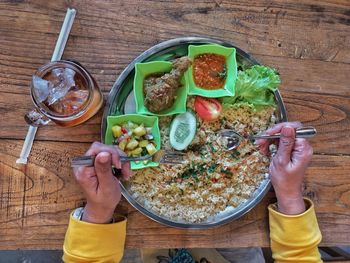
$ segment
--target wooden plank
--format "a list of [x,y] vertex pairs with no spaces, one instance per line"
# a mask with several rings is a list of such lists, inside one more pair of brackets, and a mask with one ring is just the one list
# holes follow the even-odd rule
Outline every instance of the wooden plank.
[[333,154],[348,155],[350,154],[349,126],[350,122],[349,116],[350,104],[350,97],[338,95],[321,95],[311,92],[283,91],[282,93],[286,104],[289,120],[297,120],[302,122],[306,125],[311,125],[317,128],[318,133],[316,137],[311,140],[315,153],[329,155]]
[[[17,137],[23,139],[26,135],[28,129],[28,125],[24,119],[24,115],[34,107],[28,95],[7,93],[3,93],[0,97],[0,112],[4,120],[10,120],[8,121],[1,121],[0,126],[0,138],[7,138],[12,139]],[[88,121],[82,125],[74,127],[62,127],[51,123],[47,126],[38,129],[36,140],[43,140],[41,139],[51,140],[81,142],[90,142],[96,140],[100,140],[100,122],[101,122],[103,107],[98,113]]]
[[[259,54],[275,55],[279,54],[294,57],[341,61],[349,62],[348,50],[349,46],[349,1],[247,1],[243,3],[238,1],[198,1],[194,2],[182,1],[163,2],[159,1],[145,1],[141,3],[135,0],[126,2],[121,1],[109,2],[73,1],[68,5],[77,8],[79,13],[73,34],[81,37],[102,38],[119,42],[138,40],[130,43],[145,43],[149,45],[160,40],[176,36],[205,34],[215,37],[220,36],[225,39],[232,40],[241,46],[248,46],[250,52],[254,50]],[[63,10],[68,6],[64,1],[56,1],[48,3],[41,1],[34,1],[30,4],[12,3],[3,3],[3,12],[0,17],[0,23],[5,28],[12,28],[34,33],[45,33],[56,34],[59,28]]]
[[[350,65],[334,60],[330,62],[316,54],[320,38],[324,41],[333,41],[325,44],[326,48],[336,46],[347,52],[349,45],[348,37],[349,27],[345,25],[347,12],[349,8],[346,1],[316,2],[312,4],[308,1],[298,3],[279,1],[268,3],[251,1],[250,6],[232,2],[221,2],[217,4],[212,2],[200,1],[194,5],[179,1],[174,3],[146,2],[141,5],[130,0],[126,6],[123,2],[84,4],[72,2],[79,12],[65,53],[66,57],[74,58],[82,62],[95,76],[103,91],[109,91],[118,74],[135,56],[157,42],[171,37],[207,31],[209,35],[226,39],[249,51],[265,64],[276,67],[280,72],[283,83],[281,89],[286,100],[291,120],[300,120],[308,124],[329,124],[334,122],[342,129],[335,134],[329,134],[331,126],[324,131],[321,126],[321,139],[331,139],[332,153],[346,154],[348,123],[348,102],[349,94],[347,74],[350,70]],[[12,122],[0,122],[0,138],[23,139],[28,129],[21,116],[32,107],[28,87],[32,73],[50,57],[62,19],[65,3],[56,1],[44,6],[39,0],[27,5],[6,2],[0,4],[1,37],[0,42],[0,86],[2,93],[0,100],[0,112],[3,118]],[[91,142],[99,139],[99,122],[101,114],[82,126],[71,128],[62,128],[52,125],[39,130],[37,140],[50,140]],[[282,35],[289,44],[296,41],[308,50],[313,50],[309,55],[291,55],[279,50],[285,45],[281,41],[276,48],[269,37],[261,38],[259,28],[268,26],[267,36]],[[145,16],[139,16],[151,8],[153,9],[150,23],[144,23]],[[305,92],[314,92],[314,103],[303,100]],[[312,15],[321,16],[320,25],[312,27]],[[302,31],[305,38],[291,38],[290,32]],[[275,11],[280,9],[287,12],[284,16],[279,13],[279,22],[275,23]],[[314,38],[305,29],[317,32],[319,38]],[[237,22],[234,26],[228,27],[227,23],[233,19]],[[327,146],[323,143],[318,149],[327,152]],[[116,8],[123,11],[117,15],[112,11]],[[209,23],[201,23],[204,17],[208,19]],[[215,29],[218,21],[224,25]],[[331,52],[323,49],[319,52],[325,54]],[[177,18],[174,14],[182,15],[182,19]],[[164,26],[168,26],[169,30],[164,32]],[[335,20],[333,25],[327,18]],[[225,32],[220,31],[222,27],[226,28]],[[306,111],[311,114],[299,114]],[[336,136],[342,138],[336,142]],[[329,98],[327,94],[336,95]],[[174,34],[181,29],[182,33]],[[252,27],[256,32],[252,35]],[[191,24],[187,21],[197,21]],[[334,105],[334,99],[339,103]],[[316,101],[322,102],[317,106]],[[150,28],[155,29],[149,33]]]
[[[101,113],[82,126],[70,128],[62,128],[52,125],[40,129],[28,165],[20,167],[14,163],[19,155],[23,141],[27,128],[22,118],[23,114],[32,107],[28,87],[32,73],[50,58],[67,6],[78,8],[78,14],[64,56],[78,60],[91,71],[105,94],[109,91],[117,76],[128,63],[142,51],[161,41],[176,37],[192,35],[205,35],[230,41],[257,57],[262,63],[276,67],[280,71],[283,83],[281,89],[291,120],[299,120],[317,127],[319,134],[313,141],[315,156],[305,182],[305,194],[314,200],[324,238],[323,245],[348,245],[350,241],[349,178],[346,172],[350,167],[349,113],[350,101],[347,76],[350,62],[350,2],[346,0],[316,1],[307,0],[297,1],[217,1],[201,0],[194,3],[182,0],[172,1],[70,1],[51,1],[35,0],[30,2],[22,1],[1,1],[0,6],[0,101],[0,249],[31,248],[61,249],[70,211],[83,204],[84,199],[70,172],[69,158],[83,153],[92,141],[99,139]],[[168,228],[152,221],[136,211],[124,201],[117,207],[120,213],[128,215],[127,247],[225,247],[268,246],[266,208],[272,196],[271,192],[256,208],[240,219],[220,228],[199,231]]]
[[[339,63],[335,62],[314,60],[305,60],[297,58],[290,58],[275,56],[260,55],[252,53],[262,64],[273,66],[279,70],[284,85],[303,91],[308,91],[323,92],[332,94],[337,93],[350,95],[347,86],[347,77],[346,73],[350,71],[350,64]],[[110,90],[119,73],[138,55],[143,51],[152,46],[143,46],[143,49],[136,51],[130,50],[130,47],[126,45],[118,45],[118,49],[113,51],[109,54],[90,58],[86,53],[94,54],[98,48],[107,49],[110,43],[105,43],[101,40],[96,40],[93,47],[86,41],[85,46],[77,50],[75,55],[65,55],[65,57],[76,59],[86,66],[96,79],[101,89],[106,93]],[[0,85],[2,92],[21,94],[28,96],[31,79],[31,75],[35,73],[36,69],[48,61],[49,56],[36,57],[25,57],[25,54],[20,54],[24,48],[20,46],[13,46],[7,55],[3,50],[9,49],[9,43],[15,39],[9,38],[4,44],[0,43],[0,64],[2,69],[0,72]],[[79,48],[77,44],[72,47],[68,44],[67,49],[69,53],[69,48]],[[29,49],[24,52],[32,53]],[[245,46],[238,46],[245,49]],[[6,34],[2,37],[6,38]],[[99,45],[104,43],[102,47]]]
[[[88,143],[36,142],[28,165],[23,167],[14,163],[20,151],[22,142],[15,140],[0,140],[0,227],[0,249],[14,249],[18,248],[37,249],[43,248],[50,249],[60,249],[62,244],[68,221],[68,215],[74,208],[82,205],[84,200],[81,191],[71,175],[69,164],[69,159],[73,156],[81,154],[89,147]],[[143,216],[124,201],[118,207],[118,211],[128,216],[128,223],[126,248],[154,247],[230,247],[269,246],[266,205],[271,201],[274,194],[270,193],[259,205],[246,215],[238,220],[221,227],[207,230],[182,230],[163,226]],[[329,156],[315,155],[305,181],[304,193],[314,201],[323,235],[323,245],[346,245],[350,243],[350,182],[347,172],[350,168],[350,156]]]
[[[103,90],[109,90],[117,74],[139,53],[162,40],[189,35],[204,35],[229,41],[255,55],[262,55],[350,63],[350,34],[349,19],[350,7],[348,1],[281,1],[249,1],[244,3],[232,1],[199,1],[195,3],[184,1],[163,2],[159,1],[127,1],[103,2],[72,1],[71,6],[77,8],[78,13],[64,57],[77,59],[95,75]],[[50,59],[67,5],[64,1],[47,2],[40,0],[27,4],[15,2],[0,2],[0,64],[3,68],[0,73],[0,82],[5,90],[13,92],[13,85],[20,85],[14,91],[22,94],[29,84],[31,74],[41,65]]]
[[283,92],[287,91],[319,93],[325,95],[340,95],[345,97],[345,98],[350,96],[349,86],[346,82],[347,76],[350,69],[350,64],[346,64],[313,60],[306,60],[290,58],[284,58],[272,56],[258,55],[257,58],[263,64],[277,69],[280,74],[281,80],[280,90]]
[[[299,87],[287,86],[289,84],[282,84],[282,95],[286,104],[289,119],[302,121],[306,125],[312,125],[316,127],[318,131],[318,135],[312,142],[316,153],[325,154],[339,154],[350,155],[350,142],[349,138],[350,130],[350,96],[341,93],[336,95],[330,94],[322,94],[310,91],[306,91],[307,87],[303,88],[305,91],[298,91]],[[27,131],[27,126],[21,116],[23,116],[30,106],[21,106],[21,103],[28,100],[28,97],[21,94],[16,94],[4,93],[0,98],[0,111],[4,119],[12,121],[10,122],[0,122],[0,137],[5,138],[24,138]],[[100,121],[102,117],[102,112],[83,125],[75,127],[60,127],[54,124],[39,129],[36,140],[84,142],[91,142],[96,140],[100,140]],[[23,104],[30,105],[29,101]],[[8,109],[16,109],[15,111]]]

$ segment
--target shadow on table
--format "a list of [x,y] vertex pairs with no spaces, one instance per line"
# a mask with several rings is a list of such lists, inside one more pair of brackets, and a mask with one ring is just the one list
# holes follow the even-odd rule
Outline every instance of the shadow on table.
[[[350,262],[350,246],[348,247],[343,246],[341,247],[319,247],[319,250],[321,255],[324,262],[336,262],[334,261],[341,262]],[[269,248],[262,248],[263,252],[266,263],[273,263],[272,255],[271,253],[271,249]]]
[[[62,252],[61,250],[6,250],[0,251],[0,263],[52,263],[61,262]],[[349,262],[350,258],[350,247],[320,247],[320,251],[322,258],[325,262]],[[140,251],[136,249],[126,249],[124,255],[124,257],[121,263],[141,263]],[[236,252],[242,253],[243,249],[217,249],[228,261],[233,262],[238,262],[234,259]],[[271,252],[270,248],[262,248],[262,253],[266,263],[272,263],[273,261],[271,256]],[[251,252],[251,248],[247,248]],[[259,262],[253,262],[256,263],[261,263]]]

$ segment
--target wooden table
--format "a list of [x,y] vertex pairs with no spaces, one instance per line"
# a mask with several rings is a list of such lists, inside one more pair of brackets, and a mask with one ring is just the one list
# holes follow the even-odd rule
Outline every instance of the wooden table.
[[[120,73],[138,54],[155,44],[168,39],[184,36],[206,36],[230,41],[250,53],[263,63],[278,69],[283,82],[280,89],[288,110],[290,120],[298,120],[316,127],[320,134],[312,142],[314,149],[314,158],[305,180],[304,193],[314,201],[323,237],[323,245],[350,245],[350,102],[350,4],[349,0],[311,1],[302,0],[258,1],[223,1],[219,0],[185,1],[49,1],[39,0],[35,1],[1,1],[0,6],[0,238],[0,249],[61,249],[69,215],[73,209],[83,204],[83,196],[71,173],[69,158],[84,153],[92,141],[100,140],[101,113],[79,127],[67,128],[50,125],[39,129],[28,164],[24,166],[14,164],[20,153],[27,127],[22,117],[32,106],[29,94],[29,86],[33,72],[50,59],[67,7],[75,7],[78,12],[63,58],[73,58],[87,67],[95,77],[106,96]],[[271,192],[257,207],[240,219],[218,228],[205,230],[181,230],[163,226],[145,217],[124,201],[117,209],[128,216],[126,248],[151,247],[228,247],[269,246],[267,213],[266,206],[274,196]]]

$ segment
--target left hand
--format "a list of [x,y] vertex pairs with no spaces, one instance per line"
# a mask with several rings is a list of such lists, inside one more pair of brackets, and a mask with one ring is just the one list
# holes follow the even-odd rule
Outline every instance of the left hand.
[[121,193],[119,181],[112,173],[112,164],[117,168],[122,170],[122,176],[126,181],[131,175],[130,163],[121,163],[119,156],[125,154],[114,146],[108,146],[95,141],[85,155],[96,155],[94,167],[78,167],[73,170],[75,177],[82,188],[83,191],[87,200],[82,219],[84,221],[92,223],[107,223],[111,221],[115,209],[121,198]]

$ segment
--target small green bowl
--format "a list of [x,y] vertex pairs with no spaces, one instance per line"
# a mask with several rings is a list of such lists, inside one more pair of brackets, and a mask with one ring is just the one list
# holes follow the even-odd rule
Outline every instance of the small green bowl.
[[[158,117],[154,116],[146,116],[134,114],[126,114],[128,115],[110,116],[107,117],[107,127],[105,135],[105,144],[112,145],[114,138],[112,132],[112,128],[114,125],[118,125],[126,122],[131,121],[137,124],[143,124],[147,127],[152,127],[152,135],[154,136],[154,140],[156,144],[156,150],[160,150],[161,147],[160,132],[158,124]],[[141,169],[147,167],[154,167],[160,164],[156,162],[149,162],[145,165],[142,161],[138,163],[134,162],[131,162],[131,169],[134,170]]]
[[208,44],[206,45],[189,45],[188,50],[188,55],[191,60],[194,61],[194,58],[198,55],[208,53],[216,54],[225,56],[226,60],[226,79],[224,87],[222,89],[208,90],[197,86],[194,81],[193,76],[193,66],[186,72],[189,88],[189,95],[199,95],[205,97],[215,98],[235,95],[235,84],[237,76],[236,50],[235,48],[228,48],[220,45],[214,44]]
[[170,72],[172,68],[172,63],[165,61],[152,61],[154,62],[140,63],[136,63],[135,67],[134,90],[136,105],[136,110],[138,114],[154,115],[159,116],[164,116],[177,114],[186,112],[186,104],[188,89],[187,82],[185,79],[186,73],[182,81],[182,85],[177,91],[177,95],[176,99],[174,103],[170,108],[159,113],[154,113],[149,111],[144,104],[143,85],[144,80],[148,75],[158,73]]

